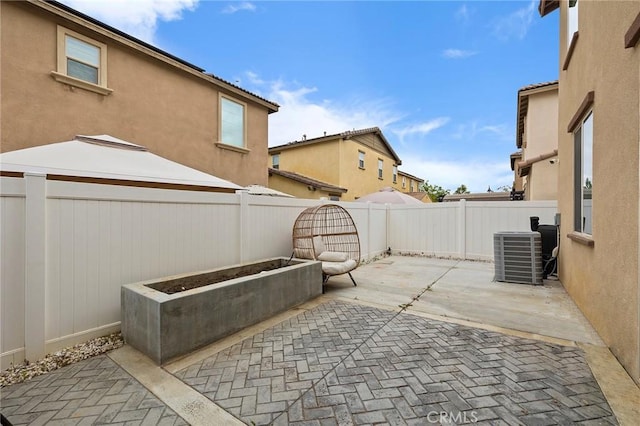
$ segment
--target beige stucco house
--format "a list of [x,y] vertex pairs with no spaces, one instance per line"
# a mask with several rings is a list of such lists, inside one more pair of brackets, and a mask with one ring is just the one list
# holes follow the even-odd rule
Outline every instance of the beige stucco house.
[[[378,127],[350,131],[308,139],[304,136],[301,140],[269,148],[271,164],[269,187],[305,198],[328,198],[334,200],[351,201],[385,187],[392,186],[404,192],[411,192],[410,182],[414,183],[414,191],[422,180],[406,173],[402,175],[398,168],[402,162]],[[406,188],[400,189],[404,180]]]
[[396,179],[392,181],[391,187],[399,191],[406,193],[419,192],[420,187],[424,182],[424,180],[420,178],[400,170],[398,170]]
[[292,172],[269,167],[269,184],[271,189],[279,188],[278,191],[285,192],[299,198],[317,199],[340,200],[343,195],[347,192],[347,189]]
[[523,86],[518,92],[516,145],[520,151],[511,155],[511,165],[514,172],[514,191],[524,191],[524,200],[557,200],[558,170],[557,156],[558,140],[558,81]]
[[268,184],[268,115],[279,110],[277,105],[213,75],[200,68],[59,3],[36,0],[0,2],[0,82],[2,89],[0,104],[0,151],[5,152],[72,139],[77,134],[109,134],[122,139],[135,141],[157,155],[244,186],[250,184]]
[[561,217],[559,261],[560,278],[566,289],[632,378],[640,385],[640,214],[640,160],[640,94],[640,2],[634,1],[572,1],[542,0],[539,4],[540,14],[544,16],[557,10],[560,16],[558,148],[558,200]]

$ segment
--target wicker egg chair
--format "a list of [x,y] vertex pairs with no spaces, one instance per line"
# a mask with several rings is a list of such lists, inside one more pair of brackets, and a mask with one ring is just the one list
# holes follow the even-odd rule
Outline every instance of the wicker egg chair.
[[343,274],[347,273],[356,287],[357,285],[351,273],[360,263],[360,246],[358,232],[351,215],[341,206],[333,204],[325,204],[319,206],[307,208],[296,219],[292,232],[293,240],[294,255],[299,258],[309,259],[322,261],[323,279],[323,289],[330,276]]

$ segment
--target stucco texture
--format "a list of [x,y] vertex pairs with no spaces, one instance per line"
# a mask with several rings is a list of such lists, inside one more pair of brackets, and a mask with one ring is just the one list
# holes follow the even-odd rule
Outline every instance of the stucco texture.
[[[219,148],[218,107],[221,88],[184,66],[175,66],[136,50],[129,46],[25,2],[2,2],[1,73],[2,97],[1,104],[2,123],[0,148],[3,152],[73,139],[76,134],[108,134],[145,146],[153,153],[244,186],[250,184],[267,185],[267,149],[268,111],[265,106],[227,91],[223,93],[246,104],[246,153]],[[57,69],[57,24],[107,45],[107,81],[112,93],[106,96],[58,82],[49,74]]]
[[[559,123],[559,207],[562,217],[560,252],[560,278],[565,287],[614,354],[636,382],[640,383],[639,291],[638,260],[639,129],[639,58],[637,48],[624,49],[624,36],[640,9],[639,2],[595,2],[579,1],[579,38],[567,70],[560,70]],[[593,118],[593,247],[585,245],[566,237],[573,229],[573,138],[566,128],[589,91],[594,91]],[[560,65],[565,61],[567,41],[566,28],[567,2],[561,2]]]

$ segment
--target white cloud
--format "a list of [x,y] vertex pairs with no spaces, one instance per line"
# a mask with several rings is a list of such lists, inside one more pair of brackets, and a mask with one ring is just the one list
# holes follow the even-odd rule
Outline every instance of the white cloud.
[[439,117],[422,123],[410,125],[399,129],[392,129],[392,132],[397,135],[401,142],[403,142],[407,136],[425,136],[434,130],[444,126],[451,120],[447,117]]
[[461,184],[466,185],[470,192],[486,192],[489,186],[495,191],[499,187],[505,185],[511,187],[514,175],[510,168],[508,160],[502,161],[480,161],[476,159],[465,159],[441,161],[437,159],[424,159],[416,157],[403,157],[403,162],[400,168],[421,178],[428,180],[430,184],[438,185],[453,192]]
[[222,9],[221,13],[232,14],[241,11],[246,11],[253,12],[256,10],[256,6],[252,3],[248,2],[237,2],[228,5]]
[[443,51],[442,55],[446,58],[455,59],[459,59],[469,57],[477,54],[479,53],[475,51],[456,49],[447,49]]
[[[270,81],[264,79],[254,72],[247,72],[242,76],[244,81],[243,87],[280,105],[280,111],[269,116],[269,145],[274,146],[301,139],[304,134],[309,138],[319,137],[325,134],[334,134],[353,129],[362,129],[376,126],[381,128],[403,160],[400,169],[453,191],[461,184],[465,184],[471,191],[484,192],[489,185],[495,190],[500,185],[512,185],[513,173],[510,169],[508,159],[468,158],[469,153],[463,148],[459,157],[453,159],[448,155],[452,152],[441,153],[450,157],[441,160],[439,155],[427,154],[423,144],[410,144],[404,147],[397,146],[405,138],[413,138],[419,140],[435,130],[447,125],[450,121],[450,117],[439,117],[415,124],[402,125],[407,119],[406,115],[394,108],[390,99],[359,99],[348,102],[339,102],[319,99],[320,89],[280,80]],[[480,125],[476,122],[461,127],[468,135],[471,131],[476,134],[485,133],[497,135],[505,131],[506,126],[496,125]]]
[[455,16],[456,20],[463,22],[461,23],[466,23],[468,22],[470,17],[470,13],[465,3],[456,11]]
[[494,139],[498,141],[515,141],[513,132],[509,126],[505,124],[480,124],[478,120],[474,120],[470,122],[458,125],[456,132],[452,135],[456,139],[461,139],[467,141],[473,141],[478,137],[482,135],[489,134]]
[[493,25],[493,32],[501,40],[506,41],[512,38],[523,39],[534,21],[534,16],[536,11],[535,4],[535,0],[531,0],[528,5],[515,11],[509,15],[498,18]]
[[325,134],[341,133],[347,130],[377,127],[384,128],[398,121],[403,116],[392,109],[391,101],[387,99],[357,99],[346,102],[338,102],[326,100],[317,100],[318,89],[314,87],[308,87],[294,83],[288,83],[280,80],[274,81],[265,81],[253,72],[246,72],[245,76],[248,83],[247,88],[253,92],[281,105],[279,111],[269,116],[269,145],[274,146],[301,139],[303,134],[310,138],[319,137]]
[[153,44],[158,21],[171,21],[181,19],[181,15],[184,10],[191,11],[195,9],[199,0],[138,0],[134,1],[124,0],[96,1],[84,0],[61,0],[69,6],[135,37]]

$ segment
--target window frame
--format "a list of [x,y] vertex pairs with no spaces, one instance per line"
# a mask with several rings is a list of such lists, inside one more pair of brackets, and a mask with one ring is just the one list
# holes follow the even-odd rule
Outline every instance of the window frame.
[[[247,104],[231,96],[219,92],[218,101],[218,141],[216,145],[221,148],[239,152],[246,153],[250,151],[247,147]],[[223,114],[223,100],[237,104],[242,106],[242,146],[237,145],[223,140],[223,122],[222,118]]]
[[384,160],[380,158],[378,158],[378,178],[379,180],[383,180],[383,174]]
[[[567,16],[566,21],[567,35],[566,33],[567,41],[567,48],[562,68],[563,71],[568,69],[569,64],[577,44],[579,37],[579,19],[578,0],[572,0],[567,3]],[[571,6],[571,1],[573,1],[575,5]]]
[[[573,220],[572,231],[568,233],[568,237],[576,242],[590,246],[594,246],[593,233],[593,208],[592,206],[591,229],[591,233],[585,233],[583,225],[583,186],[582,182],[584,177],[583,164],[584,140],[582,132],[585,123],[590,119],[592,128],[591,133],[591,172],[593,175],[593,148],[594,142],[593,128],[595,113],[595,95],[594,91],[590,91],[586,95],[580,106],[567,126],[567,132],[571,134],[574,152],[574,175],[573,190],[574,194],[573,207]],[[576,136],[579,131],[579,137]],[[578,148],[578,139],[580,145]]]
[[406,187],[406,178],[404,175],[402,178],[402,188],[405,189]]
[[273,154],[272,157],[272,168],[275,169],[279,169],[280,158],[280,154],[279,153],[277,154]]
[[[52,78],[61,83],[98,93],[105,96],[110,94],[114,91],[107,86],[107,60],[108,56],[107,51],[107,45],[84,35],[58,25],[57,28],[57,71],[51,71]],[[67,62],[67,36],[90,45],[99,49],[98,84],[68,75]]]
[[364,170],[365,168],[365,155],[366,155],[364,151],[358,150],[358,168]]
[[393,183],[396,184],[397,182],[398,170],[397,165],[393,165],[392,170]]
[[[585,175],[586,161],[591,161],[588,168],[591,170],[590,183],[592,186],[593,180],[593,109],[586,112],[573,132],[574,150],[574,231],[589,235],[593,235],[593,207],[591,207],[591,216],[588,223],[586,222],[585,207],[586,196],[585,198],[586,181],[590,177]],[[584,132],[587,125],[591,128],[591,132]],[[589,158],[585,158],[585,154],[588,150],[591,154]],[[586,146],[587,142],[589,145],[588,149]]]

